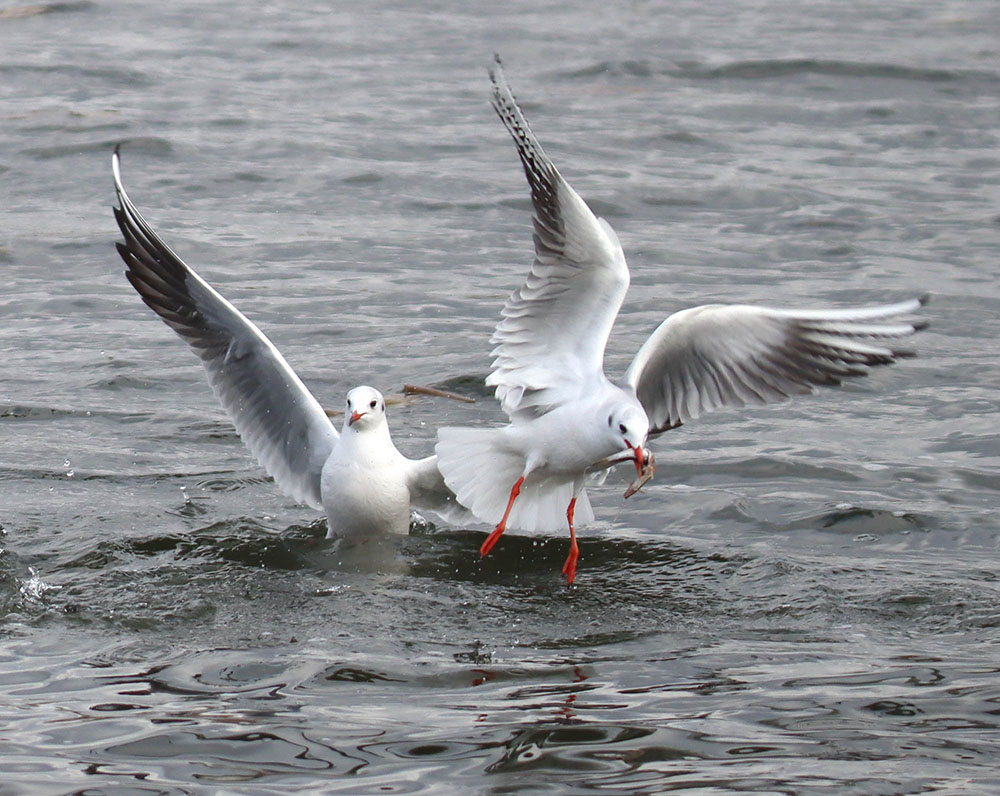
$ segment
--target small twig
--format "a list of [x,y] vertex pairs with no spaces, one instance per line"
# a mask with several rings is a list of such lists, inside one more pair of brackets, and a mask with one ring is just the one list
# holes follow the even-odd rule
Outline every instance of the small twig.
[[430,387],[417,385],[405,384],[403,388],[404,394],[410,395],[417,394],[425,395],[450,399],[467,403],[475,403],[475,399],[453,393]]
[[624,494],[624,498],[627,499],[639,491],[655,474],[655,461],[651,451],[648,451],[648,457],[642,468],[638,478],[633,482],[629,486]]

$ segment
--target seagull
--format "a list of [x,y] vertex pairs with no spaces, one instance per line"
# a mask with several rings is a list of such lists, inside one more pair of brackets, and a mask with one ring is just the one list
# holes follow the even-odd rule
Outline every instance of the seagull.
[[629,285],[629,272],[621,245],[610,224],[595,215],[554,166],[534,136],[509,87],[498,57],[490,70],[493,106],[514,140],[532,193],[535,260],[525,282],[508,297],[492,337],[494,362],[487,381],[510,422],[497,428],[440,428],[435,451],[446,484],[479,521],[496,525],[479,550],[486,556],[507,528],[548,532],[569,526],[570,550],[562,571],[570,585],[574,581],[579,553],[574,526],[594,519],[585,487],[615,463],[633,462],[640,477],[625,494],[631,495],[654,473],[648,439],[717,409],[784,400],[894,362],[914,354],[893,344],[927,325],[900,319],[925,303],[926,297],[881,306],[800,311],[747,305],[704,305],[676,312],[661,323],[637,351],[620,384],[609,380],[602,369],[606,344]]
[[121,179],[118,147],[111,161],[119,207],[112,208],[125,241],[115,244],[128,269],[124,274],[145,303],[192,348],[204,364],[210,385],[248,448],[285,494],[327,514],[329,538],[357,538],[380,534],[407,534],[412,506],[433,511],[446,518],[464,515],[437,469],[435,455],[414,461],[400,454],[391,440],[383,394],[369,386],[357,386],[347,394],[344,422],[339,434],[326,413],[269,339],[247,318],[175,254],[144,219],[126,193]]

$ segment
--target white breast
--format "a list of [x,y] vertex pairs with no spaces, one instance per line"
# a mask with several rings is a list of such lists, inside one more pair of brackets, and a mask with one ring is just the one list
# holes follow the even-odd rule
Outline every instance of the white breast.
[[323,468],[321,484],[323,503],[329,522],[328,537],[336,537],[392,533],[405,534],[409,531],[410,497],[402,457],[391,443],[387,446],[373,434],[344,434]]

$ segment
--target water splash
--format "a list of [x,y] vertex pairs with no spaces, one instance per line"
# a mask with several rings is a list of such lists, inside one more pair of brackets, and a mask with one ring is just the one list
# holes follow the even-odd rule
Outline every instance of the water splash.
[[29,577],[21,582],[19,593],[24,600],[37,603],[42,602],[45,594],[50,591],[55,591],[61,589],[61,586],[57,586],[45,583],[39,576],[37,571],[33,568],[29,567]]

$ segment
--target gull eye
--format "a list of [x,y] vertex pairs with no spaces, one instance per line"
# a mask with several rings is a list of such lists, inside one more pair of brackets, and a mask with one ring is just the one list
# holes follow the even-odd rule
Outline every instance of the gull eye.
[[622,423],[619,424],[619,429],[622,434],[627,434],[628,428]]
[[347,406],[349,409],[353,406],[352,405],[351,399],[347,399]]
[[376,408],[377,404],[377,400],[373,399],[370,403],[369,405],[372,409]]

